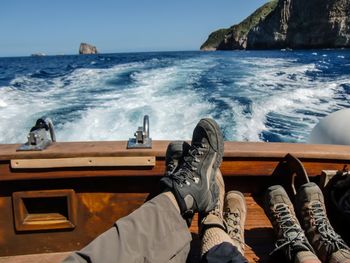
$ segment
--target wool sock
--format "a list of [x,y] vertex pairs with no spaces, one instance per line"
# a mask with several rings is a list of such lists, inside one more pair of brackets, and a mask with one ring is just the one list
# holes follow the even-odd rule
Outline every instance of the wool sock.
[[350,250],[346,249],[339,249],[339,250],[333,253],[332,254],[329,261],[331,263],[350,263]]
[[294,263],[321,263],[321,262],[317,257],[315,254],[310,251],[301,251],[297,253],[295,257]]
[[234,245],[231,238],[230,237],[224,230],[218,227],[210,227],[205,230],[202,239],[201,256],[202,256],[211,249],[211,248],[224,242],[230,243]]

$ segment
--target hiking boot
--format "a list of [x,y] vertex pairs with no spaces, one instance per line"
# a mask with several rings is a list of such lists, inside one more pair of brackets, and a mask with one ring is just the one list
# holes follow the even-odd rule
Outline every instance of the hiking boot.
[[209,212],[214,208],[217,202],[219,194],[219,190],[216,181],[216,173],[222,161],[224,144],[221,132],[216,122],[211,119],[202,119],[195,128],[193,133],[191,146],[187,153],[183,155],[183,162],[180,163],[177,170],[169,177],[164,177],[161,179],[163,184],[167,186],[173,193],[176,198],[183,216],[185,218],[193,216],[194,212]]
[[293,206],[286,192],[283,187],[279,185],[275,185],[268,188],[265,197],[265,212],[270,220],[272,224],[277,241],[275,242],[276,248],[270,253],[272,254],[278,250],[282,250],[289,261],[294,261],[295,257],[298,252],[307,251],[314,253],[313,249],[306,237],[304,231],[303,231],[295,214]]
[[200,226],[200,235],[202,235],[205,230],[210,227],[218,227],[226,231],[226,228],[224,223],[223,214],[224,199],[225,193],[225,187],[223,177],[220,170],[218,169],[217,168],[216,181],[216,182],[219,188],[219,197],[217,202],[213,210],[206,214],[200,214],[200,220],[199,218]]
[[244,249],[245,245],[244,240],[244,225],[245,225],[247,209],[246,204],[244,197],[242,193],[237,191],[231,191],[226,194],[225,199],[224,206],[223,215],[227,228],[227,232],[233,242],[234,246],[236,246],[239,252],[244,256]]
[[301,186],[296,197],[296,205],[301,223],[311,244],[320,260],[324,262],[341,262],[350,261],[350,250],[349,248],[342,239],[334,230],[327,217],[323,194],[319,187],[314,183],[310,182]]
[[190,146],[187,142],[183,141],[171,141],[167,147],[165,161],[166,169],[165,176],[171,176],[171,174],[175,172],[178,166],[182,161],[184,153],[186,155],[190,147]]

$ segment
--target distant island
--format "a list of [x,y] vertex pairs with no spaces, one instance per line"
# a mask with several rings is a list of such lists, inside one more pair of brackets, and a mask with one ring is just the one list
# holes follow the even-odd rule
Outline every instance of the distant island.
[[289,48],[294,49],[331,48],[343,48],[350,47],[350,0],[272,0],[261,7],[240,23],[229,28],[224,29],[220,29],[210,34],[206,42],[199,48],[206,51],[213,50],[261,49],[285,49]]
[[90,44],[85,43],[81,43],[79,49],[79,54],[98,54],[97,48],[94,46]]

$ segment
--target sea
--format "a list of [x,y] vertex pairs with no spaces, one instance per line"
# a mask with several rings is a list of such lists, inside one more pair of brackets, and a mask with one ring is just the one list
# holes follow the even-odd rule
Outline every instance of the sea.
[[150,122],[150,136],[154,139],[168,140],[191,139],[193,128],[200,119],[206,117],[214,118],[220,126],[227,141],[239,141],[297,142],[302,144],[308,141],[309,134],[318,121],[327,115],[338,110],[350,107],[350,50],[322,50],[300,51],[280,50],[276,51],[172,52],[127,53],[88,55],[71,55],[32,57],[18,57],[0,58],[0,143],[24,143],[30,129],[38,118],[46,116],[53,120],[58,141],[94,141],[125,140],[132,137],[137,128],[143,124],[143,115],[148,115]]

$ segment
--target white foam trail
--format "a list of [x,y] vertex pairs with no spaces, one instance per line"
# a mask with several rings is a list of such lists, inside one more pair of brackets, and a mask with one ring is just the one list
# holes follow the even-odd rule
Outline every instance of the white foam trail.
[[[192,130],[201,116],[206,116],[213,106],[203,102],[198,94],[190,88],[181,88],[181,92],[173,91],[179,88],[178,86],[183,84],[183,78],[187,77],[189,72],[185,71],[178,66],[172,67],[146,70],[132,75],[133,81],[132,86],[122,90],[116,90],[107,96],[114,99],[110,100],[95,108],[91,108],[83,114],[82,118],[72,123],[67,123],[62,127],[58,137],[61,140],[75,141],[86,140],[114,140],[127,139],[132,136],[137,127],[141,125],[143,115],[148,114],[150,118],[151,136],[155,139],[190,139],[192,134]],[[100,99],[105,99],[107,95],[103,95]],[[192,81],[188,78],[186,81]]]
[[[34,124],[36,119],[51,112],[55,112],[63,107],[69,107],[73,105],[85,104],[81,101],[91,101],[91,107],[100,102],[88,97],[89,91],[97,90],[103,86],[105,79],[112,78],[113,76],[130,68],[143,66],[138,63],[134,63],[115,67],[110,69],[78,69],[68,76],[54,78],[49,80],[45,79],[33,78],[29,76],[20,76],[11,81],[9,87],[1,87],[0,94],[2,105],[8,105],[5,107],[0,107],[0,143],[16,143],[25,140],[27,132]],[[11,87],[20,85],[25,88]],[[58,136],[61,131],[58,130]]]
[[[314,64],[297,64],[294,60],[276,59],[258,59],[248,60],[242,63],[249,65],[250,75],[235,82],[234,85],[239,87],[237,94],[250,99],[253,105],[250,106],[251,114],[247,114],[244,107],[231,100],[229,111],[233,112],[233,118],[231,122],[236,124],[232,128],[232,133],[235,140],[244,141],[260,141],[262,132],[270,130],[267,119],[268,115],[272,113],[276,113],[286,120],[293,119],[297,119],[301,123],[306,126],[300,134],[301,127],[291,127],[291,131],[297,141],[304,141],[308,133],[319,119],[315,116],[308,116],[308,120],[304,121],[304,113],[298,113],[298,110],[306,110],[315,113],[325,114],[335,108],[337,103],[333,98],[339,86],[339,80],[324,82],[320,82],[310,78],[305,74],[308,72],[317,72],[319,71]],[[279,89],[279,85],[284,87]]]
[[4,108],[8,106],[8,104],[2,100],[0,100],[0,107]]
[[57,137],[59,141],[112,140],[125,140],[132,136],[134,132],[142,123],[142,118],[146,113],[150,116],[151,138],[156,139],[190,139],[194,127],[200,118],[208,116],[214,117],[224,130],[226,139],[245,141],[260,141],[264,132],[277,133],[285,140],[305,141],[309,133],[320,117],[337,109],[348,106],[348,96],[346,92],[338,92],[343,89],[341,85],[350,83],[347,77],[324,78],[321,71],[329,66],[327,61],[300,63],[295,59],[252,57],[239,58],[226,55],[216,55],[200,56],[189,59],[152,59],[145,62],[128,63],[105,69],[76,69],[68,75],[46,79],[34,78],[30,76],[19,76],[12,80],[9,86],[0,88],[0,143],[24,142],[28,131],[37,119],[43,115],[48,115],[56,120]]

